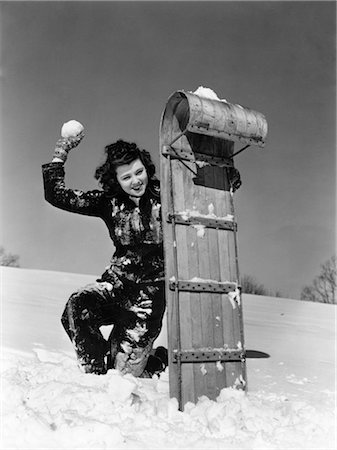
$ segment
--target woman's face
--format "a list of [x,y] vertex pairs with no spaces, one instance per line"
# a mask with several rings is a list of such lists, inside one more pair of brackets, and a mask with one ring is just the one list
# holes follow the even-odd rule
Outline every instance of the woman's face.
[[124,192],[126,192],[129,196],[139,198],[144,195],[148,182],[148,177],[146,169],[140,159],[136,159],[130,163],[119,166],[116,168],[116,172],[117,180]]

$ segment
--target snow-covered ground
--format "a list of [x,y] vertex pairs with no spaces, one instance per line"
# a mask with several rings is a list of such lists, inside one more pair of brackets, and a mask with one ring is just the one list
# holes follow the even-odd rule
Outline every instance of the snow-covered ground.
[[[247,361],[248,394],[225,388],[215,402],[202,397],[196,405],[188,404],[183,412],[178,411],[177,401],[168,397],[168,373],[152,379],[136,379],[130,376],[122,376],[112,369],[104,376],[83,374],[78,370],[71,345],[62,329],[59,319],[67,298],[76,288],[94,280],[93,276],[11,268],[2,268],[1,314],[2,348],[1,362],[2,396],[1,448],[114,449],[331,449],[336,447],[335,424],[335,317],[336,306],[310,303],[296,300],[243,295],[246,346],[249,357]],[[156,345],[166,345],[165,325]],[[265,352],[269,357],[261,358]]]

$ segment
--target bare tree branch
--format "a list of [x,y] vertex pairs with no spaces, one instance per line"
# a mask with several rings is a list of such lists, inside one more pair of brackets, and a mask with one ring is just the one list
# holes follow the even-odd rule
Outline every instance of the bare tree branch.
[[332,256],[328,261],[321,265],[321,271],[319,275],[314,279],[312,285],[306,286],[302,289],[301,296],[301,300],[334,304],[336,301],[337,272],[336,265],[336,256]]

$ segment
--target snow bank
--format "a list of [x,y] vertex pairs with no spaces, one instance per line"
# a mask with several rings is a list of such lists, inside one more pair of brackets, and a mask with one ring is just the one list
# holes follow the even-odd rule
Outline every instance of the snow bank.
[[226,449],[286,449],[333,448],[333,432],[334,422],[332,412],[320,411],[302,401],[291,401],[281,396],[266,396],[260,392],[247,394],[231,389],[223,389],[216,402],[202,396],[196,405],[188,402],[183,413],[178,410],[177,401],[168,397],[168,373],[153,379],[137,379],[129,375],[123,376],[111,369],[106,376],[83,374],[79,371],[73,358],[63,353],[36,349],[35,356],[28,358],[5,351],[2,360],[3,397],[3,448],[16,448],[39,449],[43,448],[156,449],[170,448],[179,449],[193,448]]
[[[1,448],[30,449],[52,448],[56,449],[155,449],[159,448],[184,449],[328,449],[336,448],[334,430],[335,378],[335,319],[336,306],[286,299],[247,295],[242,296],[245,337],[245,345],[251,355],[247,360],[248,394],[229,389],[224,389],[216,402],[202,397],[196,405],[187,404],[184,412],[178,412],[177,401],[168,397],[168,373],[163,374],[160,379],[136,379],[110,370],[106,376],[82,374],[76,366],[73,349],[59,321],[66,300],[75,289],[94,280],[95,276],[1,267],[2,280],[1,337],[3,349],[1,364],[2,398]],[[166,345],[166,321],[156,345]]]

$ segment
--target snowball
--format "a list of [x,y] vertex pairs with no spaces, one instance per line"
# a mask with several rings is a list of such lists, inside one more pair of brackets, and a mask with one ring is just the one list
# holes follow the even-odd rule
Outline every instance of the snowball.
[[75,120],[71,120],[63,124],[61,131],[61,136],[65,138],[71,137],[75,137],[83,131],[84,129],[83,125],[79,122]]

